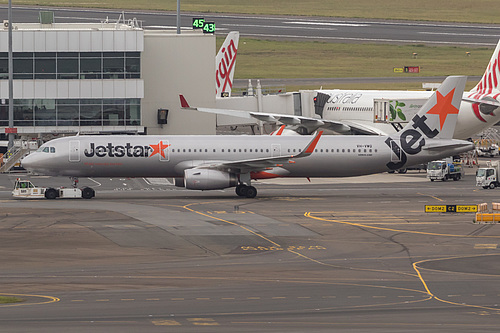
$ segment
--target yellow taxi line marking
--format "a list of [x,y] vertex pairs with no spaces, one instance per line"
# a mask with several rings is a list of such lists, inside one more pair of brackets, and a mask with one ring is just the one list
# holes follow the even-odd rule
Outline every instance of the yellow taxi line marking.
[[210,298],[196,298],[196,300],[210,300]]
[[272,299],[285,299],[288,297],[272,297]]
[[174,320],[156,320],[151,322],[156,326],[177,326],[181,325],[180,323]]
[[96,302],[107,302],[110,300],[108,299],[100,299],[96,300]]
[[171,300],[176,301],[184,300],[184,298],[171,298]]
[[374,298],[385,298],[388,296],[371,296]]
[[158,301],[161,299],[157,298],[152,298],[148,299],[145,300],[149,301]]
[[221,300],[235,300],[235,298],[231,298],[230,297],[226,298],[221,298]]
[[135,301],[135,299],[121,299],[121,301]]
[[71,302],[84,302],[84,300],[71,300]]

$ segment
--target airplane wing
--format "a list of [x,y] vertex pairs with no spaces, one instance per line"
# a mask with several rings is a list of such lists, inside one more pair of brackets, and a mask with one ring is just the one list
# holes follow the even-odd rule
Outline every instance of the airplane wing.
[[452,140],[454,141],[448,141],[448,143],[439,143],[427,144],[421,148],[424,150],[437,151],[441,150],[445,150],[473,145],[473,143],[471,142],[463,142]]
[[203,112],[233,116],[249,119],[253,118],[264,122],[273,123],[281,123],[287,125],[300,125],[307,128],[310,134],[320,128],[324,129],[328,129],[338,133],[350,133],[351,127],[342,122],[323,119],[291,115],[267,113],[247,111],[227,109],[221,109],[197,107],[190,107],[183,95],[179,95],[182,108]]
[[302,151],[296,155],[288,155],[250,159],[234,161],[209,162],[197,166],[194,168],[214,169],[222,171],[240,173],[244,173],[263,170],[280,166],[280,164],[290,163],[294,163],[293,159],[306,157],[312,154],[323,132],[319,131]]

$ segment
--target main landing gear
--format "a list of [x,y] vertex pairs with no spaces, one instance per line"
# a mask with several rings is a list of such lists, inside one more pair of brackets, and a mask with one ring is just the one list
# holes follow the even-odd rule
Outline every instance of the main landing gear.
[[243,197],[251,198],[255,198],[257,194],[257,190],[256,188],[252,186],[248,186],[243,184],[237,185],[235,191],[238,196]]

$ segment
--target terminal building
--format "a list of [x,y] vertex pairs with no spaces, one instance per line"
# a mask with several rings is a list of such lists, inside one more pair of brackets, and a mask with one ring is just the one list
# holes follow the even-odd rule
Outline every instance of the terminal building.
[[175,30],[146,30],[138,20],[103,21],[99,23],[54,23],[52,17],[41,17],[40,23],[13,23],[13,90],[14,128],[8,129],[8,21],[0,29],[0,134],[13,131],[20,139],[47,139],[66,134],[103,134],[118,133],[141,134],[215,134],[215,116],[180,109],[179,94],[184,94],[192,104],[201,104],[207,107],[215,107],[215,65],[216,43],[214,34],[204,34],[197,30],[184,30],[178,35]]

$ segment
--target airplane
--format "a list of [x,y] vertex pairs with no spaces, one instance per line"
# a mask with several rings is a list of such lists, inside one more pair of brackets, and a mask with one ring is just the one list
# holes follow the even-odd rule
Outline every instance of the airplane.
[[[447,78],[440,87],[400,132],[386,136],[323,135],[321,130],[313,136],[300,136],[194,135],[116,136],[112,135],[94,136],[73,136],[54,139],[42,145],[39,150],[22,159],[22,167],[36,174],[77,177],[174,177],[176,186],[196,190],[214,190],[235,187],[237,196],[253,198],[257,195],[257,189],[250,184],[252,180],[286,177],[346,177],[380,173],[459,154],[474,149],[474,144],[468,141],[452,139],[467,77],[456,76]],[[181,102],[185,108],[190,106],[182,96]]]
[[239,31],[233,31],[228,34],[217,55],[216,56],[216,97],[230,97],[233,83],[234,71],[239,39]]
[[[385,135],[394,133],[401,129],[403,125],[425,102],[432,95],[432,91],[364,90],[315,90],[313,100],[315,117],[297,116],[289,114],[197,107],[198,111],[234,116],[250,119],[254,118],[260,121],[270,123],[287,124],[287,134],[310,134],[319,129],[328,129],[341,134],[354,134]],[[468,103],[461,103],[461,109],[453,138],[458,139],[467,139],[488,128],[500,121],[500,97],[500,39],[482,78],[472,90],[463,94],[462,100]],[[376,98],[391,101],[393,109],[392,113],[393,121],[384,122],[374,118],[374,102]],[[396,107],[395,102],[406,105],[402,107]]]

